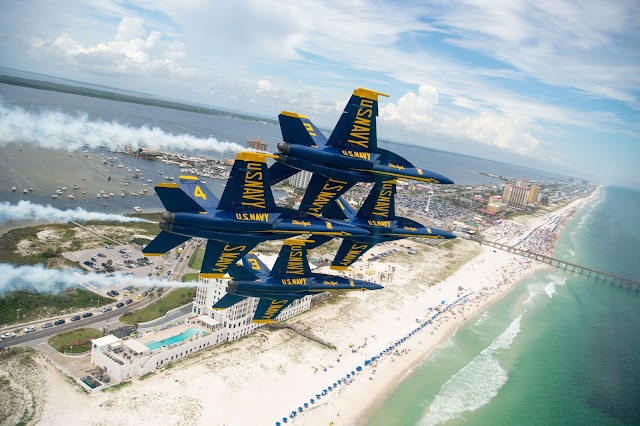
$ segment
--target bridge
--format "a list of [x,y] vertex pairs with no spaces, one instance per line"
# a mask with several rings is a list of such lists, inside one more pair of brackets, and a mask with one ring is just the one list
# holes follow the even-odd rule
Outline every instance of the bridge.
[[575,264],[527,250],[489,240],[479,238],[473,240],[480,244],[489,246],[528,258],[545,263],[551,266],[564,271],[575,273],[622,288],[626,288],[630,290],[635,290],[636,293],[640,293],[640,282],[635,281],[625,278]]

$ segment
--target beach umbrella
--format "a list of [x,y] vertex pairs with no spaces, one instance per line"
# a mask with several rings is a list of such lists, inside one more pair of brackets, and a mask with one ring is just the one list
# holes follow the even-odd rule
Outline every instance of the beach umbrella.
[[353,371],[350,373],[353,375],[355,375],[355,372]]
[[294,411],[292,411],[290,417],[292,418],[296,416],[296,412]]
[[370,362],[369,360],[365,360],[364,365],[367,366],[371,363]]
[[288,421],[286,417],[282,417],[284,418],[282,419],[284,423],[287,423]]
[[357,371],[361,371],[362,369],[361,365],[360,367],[359,365],[356,369]]
[[305,403],[303,404],[306,409],[308,407],[308,403]]
[[315,403],[315,401],[312,397],[312,399],[310,399],[310,403],[313,404]]
[[338,381],[338,384],[341,384],[342,382],[342,381],[340,378]]
[[316,398],[320,399],[321,395],[320,394],[316,394]]
[[334,382],[333,386],[334,388],[337,387],[338,384]]
[[275,425],[277,426],[281,426],[281,423],[280,422],[276,422]]
[[301,412],[303,411],[303,408],[302,407],[298,407],[298,411]]
[[333,389],[330,385],[327,389],[330,391],[334,390]]
[[352,376],[349,374],[347,374],[346,377],[349,378]]

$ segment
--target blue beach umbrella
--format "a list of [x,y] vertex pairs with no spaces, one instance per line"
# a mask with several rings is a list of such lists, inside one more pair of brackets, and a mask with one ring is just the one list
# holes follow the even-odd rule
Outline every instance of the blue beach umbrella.
[[342,382],[342,381],[340,378],[338,381],[338,384],[341,384]]
[[310,400],[311,405],[312,404],[316,403],[315,402],[315,401],[312,397]]
[[338,386],[336,385],[338,385],[335,381],[333,385],[334,388]]
[[287,423],[288,421],[289,420],[285,417],[282,418],[284,419],[282,419],[284,423]]
[[303,405],[306,409],[308,407],[308,403],[304,403]]
[[347,374],[346,377],[349,378],[352,376],[349,374]]
[[303,411],[303,408],[302,407],[298,407],[298,411],[301,412]]
[[364,365],[367,366],[371,363],[370,362],[369,360],[365,360]]
[[275,425],[277,426],[281,426],[281,423],[280,422],[276,422]]

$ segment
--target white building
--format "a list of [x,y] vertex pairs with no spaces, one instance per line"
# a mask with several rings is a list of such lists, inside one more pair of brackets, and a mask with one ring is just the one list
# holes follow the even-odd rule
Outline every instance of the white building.
[[[146,374],[197,351],[225,342],[233,341],[251,333],[264,324],[253,323],[252,319],[258,303],[258,298],[248,298],[224,310],[214,310],[210,307],[225,295],[228,279],[206,279],[200,278],[191,314],[180,324],[174,327],[144,334],[140,339],[122,339],[109,335],[92,341],[91,363],[106,370],[113,382],[117,382]],[[311,296],[307,296],[294,302],[278,315],[277,320],[283,321],[310,309]]]
[[288,180],[289,184],[295,187],[302,188],[307,188],[309,184],[312,174],[310,171],[303,170],[290,177]]

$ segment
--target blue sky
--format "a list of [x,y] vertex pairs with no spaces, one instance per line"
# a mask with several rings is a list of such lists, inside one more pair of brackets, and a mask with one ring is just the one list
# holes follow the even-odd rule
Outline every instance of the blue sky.
[[381,100],[378,136],[384,138],[579,176],[607,183],[640,188],[640,4],[635,0],[606,1],[525,0],[521,1],[474,0],[449,2],[345,1],[131,1],[98,0],[53,2],[5,0],[0,7],[0,65],[275,117],[282,109],[305,114],[320,126],[332,128],[355,87],[364,87],[391,95]]

